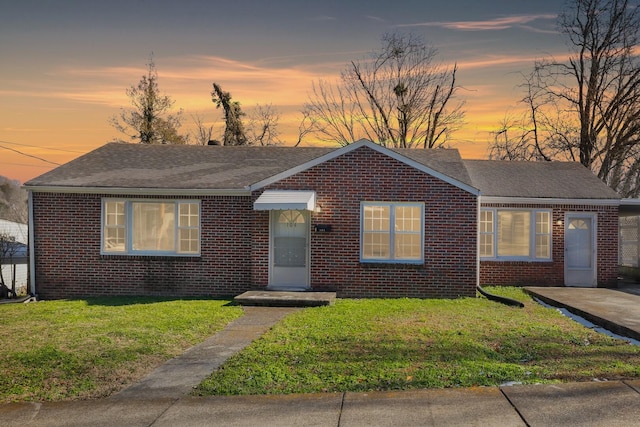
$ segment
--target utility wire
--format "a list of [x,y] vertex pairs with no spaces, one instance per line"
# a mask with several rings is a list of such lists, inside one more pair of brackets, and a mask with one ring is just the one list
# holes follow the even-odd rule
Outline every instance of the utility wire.
[[52,148],[33,145],[26,144],[7,141],[0,140],[0,143],[4,144],[8,144],[21,146],[37,148],[48,150],[58,151],[65,152],[81,154],[85,153],[81,151],[68,150],[56,148]]
[[28,154],[12,148],[0,145],[0,148],[14,152],[24,156],[32,158],[48,163],[58,166],[61,164],[54,162],[44,159],[40,157]]
[[23,163],[4,162],[0,162],[0,165],[17,166],[31,167],[40,168],[46,168],[50,169],[50,166],[46,165],[29,164]]

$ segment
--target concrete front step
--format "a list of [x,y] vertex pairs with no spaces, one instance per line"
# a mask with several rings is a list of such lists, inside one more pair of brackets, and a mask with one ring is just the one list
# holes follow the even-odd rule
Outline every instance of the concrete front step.
[[246,306],[261,306],[284,307],[307,307],[332,305],[336,298],[336,292],[299,292],[277,291],[248,291],[235,297],[234,300],[240,304]]

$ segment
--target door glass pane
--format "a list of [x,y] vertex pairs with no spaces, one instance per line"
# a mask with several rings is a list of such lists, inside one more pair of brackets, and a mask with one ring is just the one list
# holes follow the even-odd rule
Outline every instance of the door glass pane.
[[306,264],[306,238],[302,237],[274,237],[274,265],[278,267],[304,267]]
[[276,267],[306,267],[307,240],[308,228],[303,213],[297,210],[285,210],[280,213],[274,225],[274,235],[273,248],[274,252],[273,261]]
[[567,238],[565,243],[567,246],[567,266],[570,268],[591,268],[592,264],[592,250],[591,227],[591,218],[570,219],[568,225]]

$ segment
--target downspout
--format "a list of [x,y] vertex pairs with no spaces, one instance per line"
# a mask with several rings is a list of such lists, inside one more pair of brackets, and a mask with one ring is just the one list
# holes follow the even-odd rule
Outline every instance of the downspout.
[[475,225],[476,225],[476,287],[479,288],[480,286],[480,228],[479,224],[481,212],[481,197],[480,193],[477,198],[477,209]]
[[29,276],[30,292],[31,296],[36,297],[36,286],[35,263],[34,227],[33,204],[33,192],[28,189],[28,230],[29,252]]
[[479,293],[487,298],[487,299],[505,304],[511,306],[523,308],[525,306],[522,302],[509,298],[489,293],[482,288],[480,284],[480,229],[479,224],[481,209],[481,196],[478,196],[477,209],[477,214],[476,225],[477,229],[476,246],[476,261],[477,269],[476,273],[477,277],[476,282],[476,288]]

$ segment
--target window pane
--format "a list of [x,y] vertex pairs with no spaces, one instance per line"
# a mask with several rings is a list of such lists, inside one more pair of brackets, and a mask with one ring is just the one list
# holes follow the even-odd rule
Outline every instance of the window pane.
[[125,250],[125,228],[106,228],[104,234],[104,250],[106,251],[121,252]]
[[106,252],[123,252],[126,250],[125,245],[125,205],[124,201],[106,201],[104,205],[104,219],[103,242],[103,250]]
[[530,256],[530,212],[526,211],[498,211],[498,230],[497,243],[499,256]]
[[179,252],[184,253],[199,253],[199,234],[198,229],[179,229],[179,237],[180,245]]
[[196,203],[179,203],[179,227],[199,227],[199,205]]
[[390,227],[390,206],[364,206],[364,231],[389,231]]
[[363,258],[372,259],[390,259],[390,235],[386,233],[364,233],[363,238]]
[[550,234],[550,212],[536,212],[536,234]]
[[536,235],[536,258],[550,258],[550,242],[549,235]]
[[480,232],[483,233],[493,233],[493,211],[481,211],[480,216]]
[[421,259],[421,234],[401,234],[397,233],[395,236],[395,259],[406,259],[417,260]]
[[107,226],[124,226],[124,202],[106,202],[105,205],[105,216]]
[[133,250],[138,251],[175,251],[175,203],[152,203],[140,202],[132,204],[133,224]]
[[536,212],[536,236],[535,240],[536,248],[536,258],[551,258],[551,212]]
[[493,244],[493,234],[480,234],[480,257],[494,257]]
[[395,209],[395,231],[404,231],[421,232],[421,208],[414,206],[397,206]]

